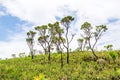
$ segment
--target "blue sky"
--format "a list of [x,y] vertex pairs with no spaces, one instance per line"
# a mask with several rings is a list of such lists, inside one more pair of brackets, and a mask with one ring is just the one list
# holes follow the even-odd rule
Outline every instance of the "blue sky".
[[4,15],[6,16],[1,16],[0,19],[0,30],[1,28],[0,35],[1,35],[0,40],[2,41],[7,40],[10,38],[8,37],[14,34],[14,33],[18,33],[22,31],[22,29],[17,27],[19,23],[20,25],[21,23],[21,25],[25,23],[25,22],[20,20],[19,18],[9,15]]
[[[0,57],[4,58],[9,57],[11,57],[11,54],[17,54],[21,52],[25,52],[28,53],[29,51],[28,47],[25,41],[26,36],[26,32],[30,30],[33,30],[35,26],[49,23],[50,22],[55,22],[57,19],[58,21],[63,17],[69,15],[71,15],[75,17],[75,21],[73,23],[70,31],[71,33],[75,33],[76,35],[73,42],[70,45],[72,49],[74,49],[78,47],[77,42],[77,38],[81,37],[80,36],[81,31],[80,30],[80,26],[86,21],[90,22],[93,26],[103,24],[107,25],[108,29],[108,31],[104,34],[102,38],[98,44],[97,48],[102,49],[103,47],[104,46],[108,44],[113,44],[114,48],[116,49],[120,49],[120,38],[118,37],[120,34],[120,30],[119,26],[120,22],[120,4],[119,6],[120,2],[119,0],[76,0],[78,1],[72,0],[67,0],[69,1],[61,0],[51,0],[53,1],[45,0],[41,0],[37,1],[33,0],[0,0],[0,45]],[[40,49],[36,41],[35,47],[36,49]],[[47,3],[47,6],[43,6],[46,5]]]

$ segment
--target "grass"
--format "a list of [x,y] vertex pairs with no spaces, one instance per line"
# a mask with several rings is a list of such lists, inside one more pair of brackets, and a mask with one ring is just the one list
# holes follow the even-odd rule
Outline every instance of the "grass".
[[109,53],[105,51],[97,52],[96,52],[99,58],[97,61],[94,61],[94,58],[91,52],[87,52],[88,51],[84,52],[71,52],[70,55],[70,65],[66,64],[66,54],[63,54],[64,65],[62,69],[60,63],[60,54],[55,53],[51,55],[51,59],[50,63],[47,59],[47,55],[36,55],[34,59],[32,61],[31,58],[32,57],[16,58],[5,60],[1,60],[0,63],[0,80],[37,80],[37,79],[41,74],[44,75],[44,79],[38,79],[39,80],[120,80],[120,55],[119,51],[115,51],[118,55],[118,56],[114,61],[112,58],[109,54]]

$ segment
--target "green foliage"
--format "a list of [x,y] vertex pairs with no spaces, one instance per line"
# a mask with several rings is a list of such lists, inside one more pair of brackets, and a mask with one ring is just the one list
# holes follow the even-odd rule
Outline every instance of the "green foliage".
[[109,51],[109,54],[114,61],[118,56],[116,52],[114,51]]
[[113,45],[111,44],[108,45],[103,47],[105,48],[109,51],[110,50],[112,50]]
[[81,30],[88,30],[88,31],[92,29],[93,28],[89,22],[83,22],[85,23],[81,26]]
[[[108,62],[113,60],[112,59],[109,55],[107,51],[102,52],[96,52],[99,53],[98,56],[100,58],[98,61],[94,61],[94,57],[93,57],[91,52],[89,51],[79,52],[75,51],[77,52],[71,52],[69,56],[70,56],[70,63],[68,64],[70,65],[66,64],[66,57],[67,55],[63,53],[63,60],[64,64],[62,69],[60,63],[61,63],[60,56],[61,58],[61,54],[55,53],[51,54],[51,61],[50,63],[47,59],[47,56],[42,54],[40,55],[34,56],[36,57],[32,60],[31,61],[30,57],[18,58],[9,59],[5,60],[0,60],[0,79],[3,80],[31,80],[36,79],[40,80],[41,76],[43,79],[44,80],[80,80],[119,80],[120,70],[119,71],[120,59],[119,61],[120,56],[119,55],[117,59],[116,57],[116,63],[112,63]],[[118,51],[114,51],[116,52]],[[119,53],[115,53],[117,54]]]
[[65,27],[69,27],[70,23],[75,19],[71,16],[67,16],[63,18],[62,18],[61,22]]

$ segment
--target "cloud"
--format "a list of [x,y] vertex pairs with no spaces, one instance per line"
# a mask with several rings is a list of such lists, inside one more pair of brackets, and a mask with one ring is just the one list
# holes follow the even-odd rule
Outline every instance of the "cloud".
[[0,16],[5,16],[6,14],[2,11],[0,11]]
[[102,0],[98,1],[94,0],[80,0],[76,1],[72,0],[67,1],[61,0],[51,0],[53,1],[45,0],[34,1],[32,0],[2,0],[1,2],[4,7],[6,7],[8,13],[9,13],[14,16],[18,17],[22,20],[25,20],[33,23],[40,24],[45,24],[49,22],[54,22],[56,20],[55,16],[64,17],[62,16],[71,15],[69,14],[73,15],[74,11],[77,11],[77,14],[80,20],[80,22],[87,21],[89,21],[94,24],[99,24],[104,23],[104,24],[108,22],[108,18],[112,18],[110,17],[117,18],[115,17],[120,18],[119,12],[120,13],[119,5],[120,1],[118,0],[105,0],[107,1]]
[[24,38],[24,37],[23,33],[22,35],[18,34],[14,35],[10,38],[12,39],[6,42],[7,41],[0,41],[1,46],[0,47],[0,57],[5,58],[10,58],[11,56],[11,54],[16,54],[18,56],[19,53],[22,52],[27,52],[27,55],[29,50],[28,48]]
[[[4,53],[8,54],[8,52],[11,53],[12,53],[12,51],[10,52],[10,48],[13,48],[13,52],[19,50],[18,52],[21,51],[20,48],[24,50],[22,51],[26,51],[28,52],[27,46],[25,45],[25,35],[28,30],[33,29],[34,26],[39,25],[46,24],[50,22],[54,22],[57,20],[61,20],[59,19],[65,16],[70,15],[71,15],[75,17],[75,23],[74,23],[70,26],[72,27],[70,31],[77,34],[72,43],[71,42],[71,47],[74,48],[78,47],[77,46],[77,39],[79,36],[81,32],[80,30],[80,26],[86,21],[90,22],[93,26],[97,25],[104,24],[108,26],[108,30],[98,44],[100,48],[109,43],[116,45],[114,46],[119,48],[119,46],[115,46],[120,43],[118,43],[120,39],[119,37],[118,37],[120,33],[119,34],[120,28],[119,29],[120,17],[120,4],[120,0],[76,0],[78,1],[72,0],[0,0],[0,4],[5,8],[7,14],[14,16],[20,19],[21,20],[25,21],[28,23],[32,24],[33,25],[29,25],[27,24],[21,27],[18,27],[23,29],[23,33],[14,33],[14,36],[10,36],[10,41],[8,42],[0,41],[0,43],[5,47],[1,48],[3,47],[0,48],[2,52],[0,53]],[[20,45],[20,47],[18,48],[14,45]],[[9,47],[6,45],[10,44]],[[3,14],[2,11],[0,14]],[[107,42],[104,44],[102,43]],[[103,44],[101,45],[100,46],[99,44]],[[20,26],[19,24],[18,26]],[[24,38],[22,38],[23,36]]]
[[110,23],[107,25],[108,29],[106,33],[102,36],[102,38],[98,44],[99,47],[102,48],[104,47],[102,46],[105,46],[109,44],[112,44],[114,49],[120,49],[120,42],[119,44],[120,40],[120,37],[119,39],[120,31],[119,33],[120,29],[119,28],[120,20]]

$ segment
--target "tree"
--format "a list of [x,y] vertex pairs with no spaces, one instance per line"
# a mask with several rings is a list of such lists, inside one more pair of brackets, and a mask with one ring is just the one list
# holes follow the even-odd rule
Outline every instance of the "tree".
[[16,58],[16,54],[14,54],[10,55],[14,58]]
[[34,43],[34,39],[36,32],[32,31],[28,31],[30,32],[27,32],[27,36],[26,41],[29,47],[32,60],[34,57],[34,49],[33,51]]
[[53,38],[55,34],[55,32],[54,28],[50,22],[48,25],[44,25],[35,27],[35,30],[39,31],[39,36],[38,41],[43,48],[45,52],[46,55],[48,52],[48,59],[50,62],[50,55],[52,47],[53,42]]
[[46,55],[47,53],[47,45],[46,41],[47,37],[46,34],[47,36],[47,25],[44,25],[40,26],[36,26],[35,29],[36,30],[39,32],[39,36],[38,41],[39,43],[42,47]]
[[62,43],[65,43],[65,40],[62,36],[63,32],[64,33],[63,29],[61,29],[60,25],[59,27],[59,22],[55,22],[54,24],[50,24],[52,27],[53,25],[54,30],[54,34],[55,34],[52,40],[54,41],[52,41],[56,47],[57,52],[61,54],[61,67],[63,67],[63,55],[62,57],[63,52]]
[[68,35],[69,37],[69,31],[71,22],[75,19],[71,16],[67,16],[63,18],[62,17],[61,24],[64,26],[65,30],[65,35],[66,45],[63,41],[61,37],[61,39],[63,43],[63,46],[66,48],[67,52],[67,62],[69,65],[69,45],[73,39],[74,38],[74,34],[73,33],[71,39],[69,39]]
[[113,45],[111,44],[108,45],[103,47],[105,48],[109,51],[112,50]]
[[25,57],[25,52],[21,52],[23,53],[19,53],[19,57]]
[[50,57],[51,51],[53,44],[53,37],[54,39],[56,32],[55,34],[55,30],[54,25],[53,27],[51,23],[49,23],[48,26],[48,35],[49,33],[47,40],[46,40],[48,47],[48,59],[50,62]]
[[[96,61],[98,58],[98,57],[95,53],[94,49],[96,44],[101,37],[103,33],[107,30],[107,27],[104,25],[100,25],[95,27],[95,32],[91,31],[93,30],[93,28],[90,23],[86,22],[81,26],[81,28],[79,29],[83,30],[85,36],[82,37],[87,41],[88,46],[92,52],[95,57]],[[93,41],[93,39],[94,39],[94,40]],[[92,42],[91,43],[91,41],[92,41]]]
[[83,51],[83,45],[84,39],[79,38],[77,41],[78,41],[78,43],[80,51]]

